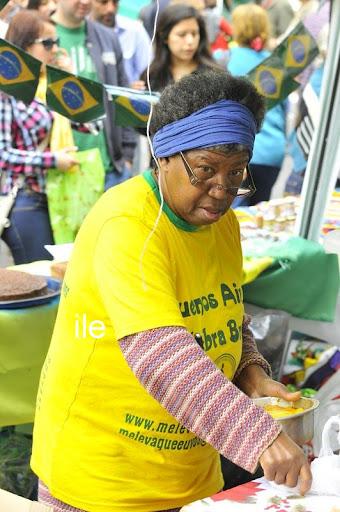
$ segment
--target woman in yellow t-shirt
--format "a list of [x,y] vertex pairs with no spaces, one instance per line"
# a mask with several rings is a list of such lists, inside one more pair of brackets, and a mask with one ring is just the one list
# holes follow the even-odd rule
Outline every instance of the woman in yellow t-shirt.
[[150,126],[156,165],[155,170],[133,178],[105,193],[87,217],[78,234],[63,285],[61,302],[50,348],[41,374],[33,439],[32,467],[40,479],[39,500],[53,506],[55,511],[120,512],[149,512],[175,510],[188,503],[217,492],[223,487],[219,453],[252,473],[260,464],[268,480],[295,486],[299,477],[300,492],[305,493],[311,485],[311,472],[302,451],[281,429],[278,423],[250,399],[259,396],[279,396],[287,400],[297,400],[300,394],[288,393],[283,385],[272,380],[268,364],[258,352],[245,315],[242,300],[242,255],[238,222],[230,206],[235,197],[252,193],[254,187],[247,170],[255,138],[263,117],[263,99],[246,79],[232,77],[224,71],[208,70],[188,75],[165,89],[154,111]]

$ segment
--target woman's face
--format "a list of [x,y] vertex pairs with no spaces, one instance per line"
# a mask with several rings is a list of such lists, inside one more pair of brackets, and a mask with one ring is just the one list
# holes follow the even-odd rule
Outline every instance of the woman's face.
[[230,186],[235,180],[235,176],[242,176],[249,160],[249,155],[247,151],[241,151],[228,154],[202,149],[186,151],[184,155],[192,170],[201,168],[206,172],[215,172],[214,176],[211,181],[210,186],[192,185],[180,154],[167,158],[159,158],[160,171],[159,178],[165,201],[175,214],[194,226],[208,225],[218,221],[227,211],[230,207],[234,198],[231,194],[223,189],[221,190],[211,185],[216,184]]
[[192,60],[198,48],[200,40],[200,35],[198,21],[194,18],[188,18],[177,23],[170,31],[166,42],[172,57],[181,61],[187,62]]
[[56,30],[54,26],[50,23],[47,22],[43,24],[43,28],[38,38],[40,42],[36,42],[29,46],[27,50],[32,56],[39,60],[44,64],[48,64],[52,65],[55,61],[58,48],[57,44],[53,43],[57,39]]

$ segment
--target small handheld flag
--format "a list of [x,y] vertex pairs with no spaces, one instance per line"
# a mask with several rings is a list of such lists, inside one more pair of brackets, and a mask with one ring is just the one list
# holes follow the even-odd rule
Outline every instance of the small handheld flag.
[[258,90],[265,98],[267,109],[269,109],[281,102],[300,85],[294,78],[306,67],[310,64],[319,51],[314,40],[302,23],[299,23],[273,52],[270,56],[249,72],[247,76],[254,84]]
[[8,4],[9,0],[0,0],[0,11]]
[[39,80],[41,66],[41,62],[19,48],[0,38],[0,90],[28,104],[34,99]]
[[293,29],[278,48],[280,51],[280,56],[282,59],[283,65],[287,68],[289,72],[295,76],[298,74],[311,63],[318,53],[318,48],[317,44],[312,36],[303,24],[302,21],[293,28]]
[[115,118],[116,123],[121,126],[140,127],[145,127],[147,123],[152,104],[156,103],[159,99],[159,94],[155,93],[150,94],[149,92],[139,91],[132,89],[107,85],[105,85],[106,92],[108,93],[110,98],[114,101],[116,109]]
[[102,85],[94,81],[74,75],[53,67],[47,65],[47,85],[46,100],[49,107],[70,119],[74,121],[84,123],[99,118],[104,114],[103,95],[104,90]]
[[254,83],[259,93],[263,95],[265,99],[267,109],[270,109],[282,101],[292,92],[299,87],[299,83],[294,80],[282,70],[280,61],[275,56],[271,56],[246,75]]

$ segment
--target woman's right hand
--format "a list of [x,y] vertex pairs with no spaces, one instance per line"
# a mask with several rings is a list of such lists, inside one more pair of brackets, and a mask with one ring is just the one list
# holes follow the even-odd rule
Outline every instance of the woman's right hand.
[[146,85],[144,81],[142,80],[136,80],[130,84],[130,87],[136,90],[143,91],[146,89]]
[[71,58],[70,58],[66,49],[62,48],[59,47],[57,52],[53,60],[52,65],[53,65],[67,72],[72,73],[74,72],[74,69]]
[[70,169],[73,165],[79,164],[79,162],[72,153],[73,153],[79,149],[75,146],[71,146],[73,147],[69,147],[63,148],[63,149],[56,152],[56,166],[59,170],[66,171]]
[[271,445],[264,451],[259,460],[263,470],[265,478],[270,481],[275,481],[276,484],[284,484],[290,487],[294,487],[298,484],[301,495],[306,494],[311,487],[312,481],[312,475],[309,464],[301,448],[285,433],[281,432]]

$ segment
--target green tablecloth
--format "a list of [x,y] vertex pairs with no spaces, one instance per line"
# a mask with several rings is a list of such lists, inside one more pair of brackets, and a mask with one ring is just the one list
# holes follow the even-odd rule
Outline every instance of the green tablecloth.
[[[323,247],[318,243],[298,237],[292,237],[285,242],[277,243],[265,248],[263,255],[273,257],[273,263],[253,281],[243,287],[245,302],[266,308],[283,310],[297,317],[312,320],[333,322],[339,290],[339,270],[337,254],[325,254]],[[261,252],[256,249],[256,256],[261,256]]]
[[49,345],[56,316],[59,301],[57,297],[50,303],[35,307],[11,310],[0,310],[0,331],[1,335],[0,346],[0,426],[15,425],[33,422],[34,417],[35,401],[40,373]]

